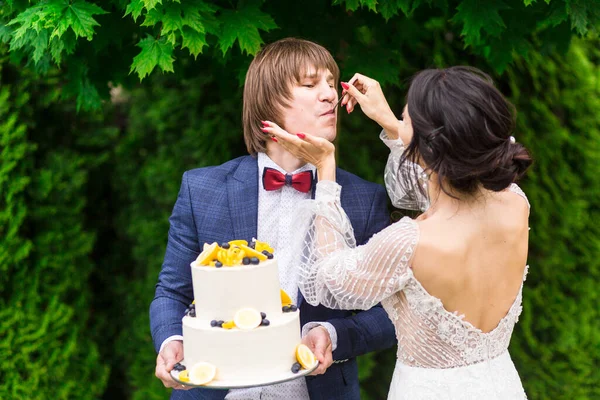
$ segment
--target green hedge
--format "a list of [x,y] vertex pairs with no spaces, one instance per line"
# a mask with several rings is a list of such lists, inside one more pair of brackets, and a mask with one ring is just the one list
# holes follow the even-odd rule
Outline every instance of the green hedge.
[[565,57],[534,55],[526,63],[521,62],[511,70],[509,83],[519,114],[516,138],[531,149],[536,162],[523,186],[531,201],[529,272],[524,291],[523,314],[513,337],[511,351],[531,399],[600,399],[600,288],[600,224],[600,118],[600,54],[598,41],[585,42],[575,41]]
[[[92,293],[88,284],[88,276],[94,266],[89,257],[94,241],[94,235],[84,229],[86,197],[85,189],[86,173],[85,159],[70,149],[57,147],[47,141],[52,130],[43,127],[41,115],[33,115],[30,111],[39,106],[29,94],[36,90],[19,73],[3,67],[0,94],[0,142],[2,146],[2,157],[0,161],[0,272],[0,345],[2,356],[0,363],[0,399],[95,399],[104,392],[108,374],[108,363],[101,359],[97,344],[93,340],[95,333],[90,331],[90,300]],[[41,122],[39,127],[34,126],[33,119]]]

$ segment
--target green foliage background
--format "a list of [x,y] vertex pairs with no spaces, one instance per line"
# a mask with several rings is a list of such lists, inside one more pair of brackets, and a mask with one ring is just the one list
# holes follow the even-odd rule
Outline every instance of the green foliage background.
[[[245,153],[241,131],[241,96],[245,69],[262,43],[293,35],[323,43],[334,55],[346,80],[358,71],[382,81],[394,111],[401,111],[409,77],[421,68],[468,64],[492,73],[502,91],[515,103],[519,112],[516,138],[532,150],[536,163],[523,184],[532,204],[529,274],[524,293],[524,311],[513,337],[510,350],[531,399],[600,399],[600,289],[600,234],[597,222],[600,206],[600,40],[600,8],[596,0],[381,0],[289,1],[51,0],[37,1],[11,0],[0,4],[0,237],[0,399],[167,399],[169,393],[154,376],[155,356],[149,334],[148,309],[164,253],[169,217],[184,170],[224,162]],[[387,152],[377,139],[378,127],[359,113],[342,114],[338,143],[341,166],[369,180],[381,182]],[[385,399],[395,359],[394,349],[360,358],[363,398]]]

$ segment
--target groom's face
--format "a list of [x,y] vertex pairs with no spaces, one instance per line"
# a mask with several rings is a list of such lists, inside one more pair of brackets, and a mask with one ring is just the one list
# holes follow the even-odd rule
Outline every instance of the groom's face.
[[301,77],[300,81],[292,85],[291,92],[291,100],[288,107],[283,110],[284,129],[291,134],[301,133],[307,133],[328,139],[332,142],[336,136],[337,113],[332,109],[338,98],[334,77],[329,70],[320,70],[310,67]]

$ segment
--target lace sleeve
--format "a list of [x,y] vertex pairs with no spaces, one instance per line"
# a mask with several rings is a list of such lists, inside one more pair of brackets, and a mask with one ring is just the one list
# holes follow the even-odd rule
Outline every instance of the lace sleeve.
[[410,276],[409,266],[418,237],[417,224],[409,218],[405,218],[373,236],[367,244],[356,247],[352,226],[340,203],[341,186],[331,181],[322,181],[317,184],[315,200],[306,201],[300,209],[297,218],[299,228],[296,232],[296,242],[301,244],[298,250],[300,258],[299,267],[299,287],[308,303],[315,305],[322,304],[329,308],[346,309],[368,309],[384,299],[402,289]]
[[393,205],[398,208],[404,209],[425,211],[429,206],[429,201],[427,197],[422,194],[418,186],[421,186],[426,192],[427,188],[427,176],[424,170],[419,165],[407,160],[402,162],[402,158],[405,148],[404,143],[399,139],[394,140],[387,137],[385,130],[380,133],[380,139],[390,148],[390,152],[384,174],[384,179],[387,191]]

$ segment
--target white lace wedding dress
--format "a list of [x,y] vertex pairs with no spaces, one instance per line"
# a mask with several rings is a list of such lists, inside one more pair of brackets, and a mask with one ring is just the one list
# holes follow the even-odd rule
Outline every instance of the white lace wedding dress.
[[[380,301],[395,326],[398,343],[397,361],[388,397],[393,400],[526,399],[520,379],[507,350],[513,329],[521,312],[522,284],[509,311],[493,331],[485,333],[463,319],[462,315],[447,311],[439,299],[429,294],[414,276],[411,267],[412,256],[419,239],[419,228],[415,221],[406,217],[373,236],[365,246],[356,247],[352,226],[340,203],[341,187],[332,181],[320,181],[317,185],[315,200],[305,201],[297,218],[299,226],[295,243],[303,247],[297,251],[301,254],[299,284],[306,301],[313,305],[322,304],[330,308],[347,309],[369,309]],[[401,142],[388,140],[382,135],[384,142],[392,149],[386,170],[386,186],[395,206],[401,206],[410,200],[405,196],[399,199],[395,190],[398,186],[398,163],[404,148]],[[508,189],[526,198],[518,186],[514,184]]]

